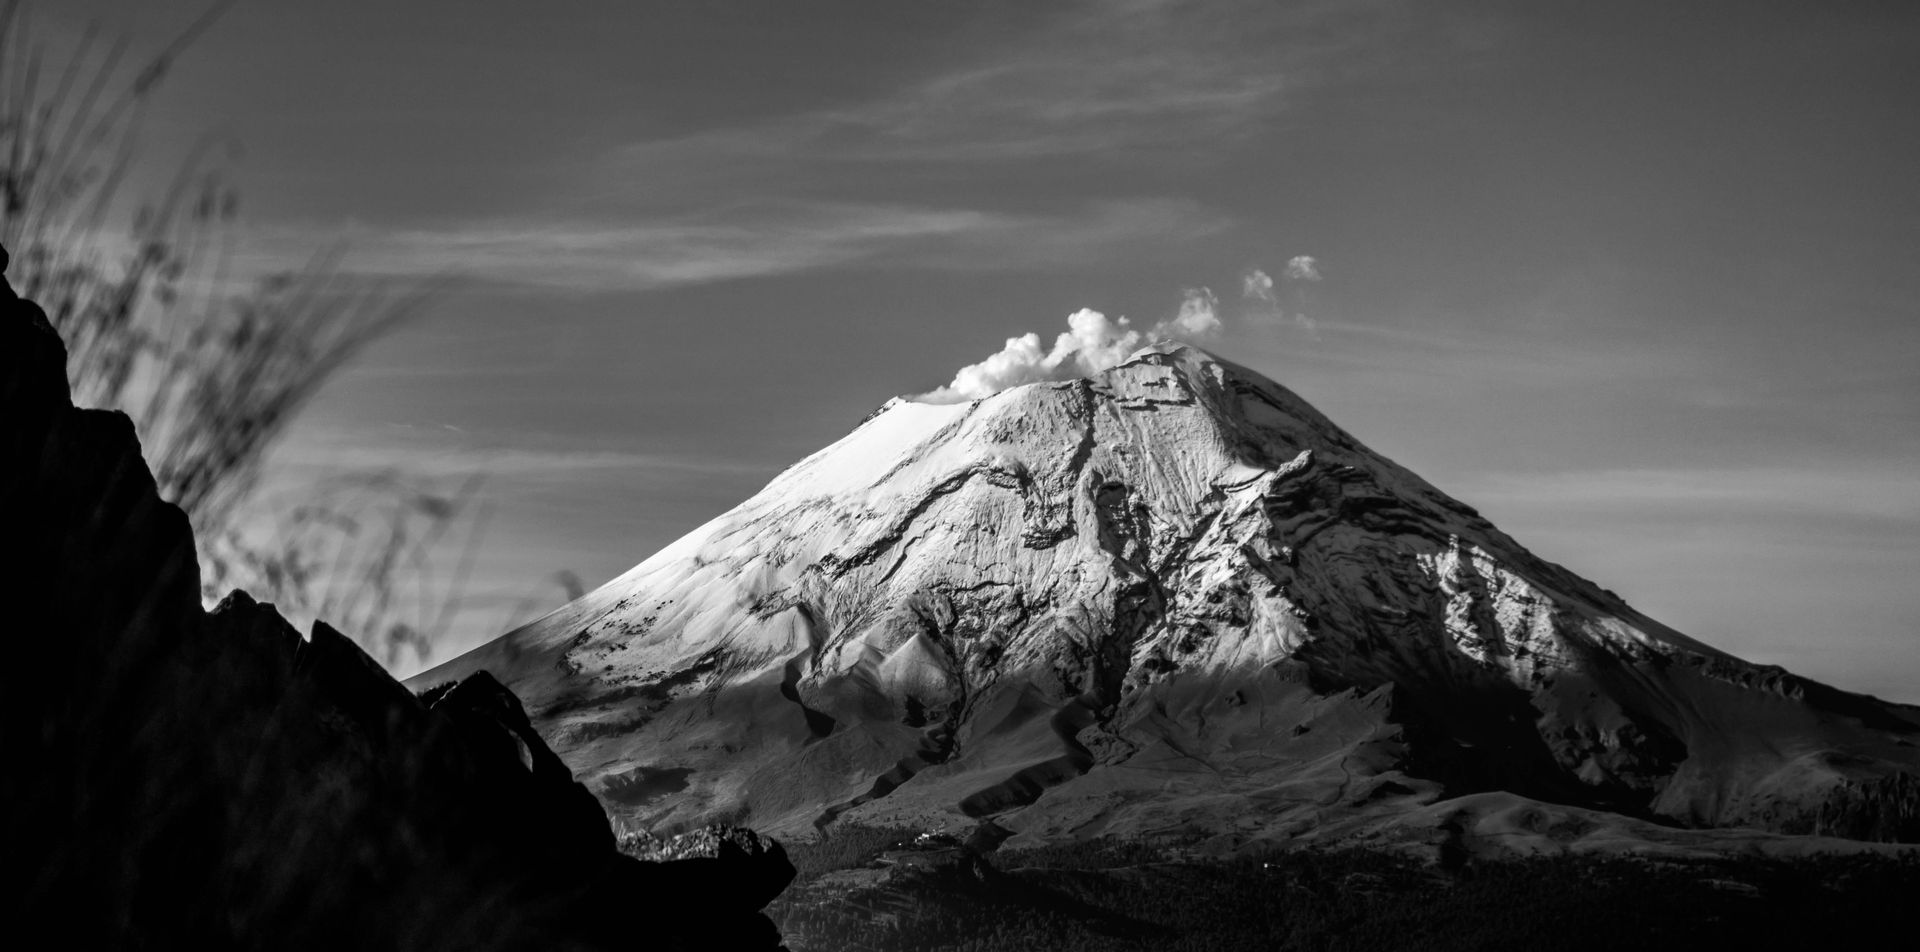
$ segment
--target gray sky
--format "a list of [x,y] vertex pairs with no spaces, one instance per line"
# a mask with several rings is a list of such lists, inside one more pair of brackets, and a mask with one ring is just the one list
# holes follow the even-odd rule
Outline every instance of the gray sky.
[[[1892,3],[1259,2],[963,3],[244,0],[181,60],[149,120],[156,155],[211,131],[237,137],[251,257],[271,263],[345,236],[365,270],[472,276],[424,318],[365,357],[313,405],[279,459],[286,478],[359,461],[395,461],[432,473],[487,469],[492,507],[471,638],[529,594],[556,603],[555,569],[598,584],[754,491],[783,466],[838,437],[891,395],[933,389],[1019,332],[1052,337],[1081,306],[1150,323],[1172,315],[1186,287],[1214,288],[1229,329],[1211,347],[1294,388],[1367,443],[1481,510],[1532,549],[1612,589],[1651,615],[1718,646],[1856,690],[1920,702],[1920,58],[1920,5]],[[192,18],[200,3],[62,0],[40,7],[41,20],[70,31],[92,16],[151,50]],[[1317,259],[1321,281],[1280,281],[1277,307],[1239,293],[1251,269],[1276,276],[1299,254]]]

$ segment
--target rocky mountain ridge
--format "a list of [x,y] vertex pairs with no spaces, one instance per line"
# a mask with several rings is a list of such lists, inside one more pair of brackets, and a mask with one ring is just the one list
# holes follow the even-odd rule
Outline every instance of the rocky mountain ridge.
[[184,513],[159,499],[127,416],[72,406],[62,343],[40,309],[0,281],[0,504],[15,557],[0,584],[9,619],[11,683],[0,695],[0,854],[10,872],[0,908],[13,933],[74,948],[475,949],[778,948],[780,937],[760,911],[794,874],[779,847],[737,830],[695,835],[641,862],[621,854],[603,810],[535,731],[517,697],[483,672],[420,699],[347,638],[320,623],[304,638],[271,609],[238,592],[203,613],[193,539]]
[[1397,835],[1445,837],[1447,829],[1532,810],[1547,839],[1615,842],[1667,826],[1735,827],[1880,840],[1920,840],[1913,783],[1920,770],[1920,713],[1742,661],[1654,622],[1575,574],[1532,555],[1473,510],[1368,449],[1279,384],[1194,348],[1160,344],[1091,379],[1023,386],[953,406],[893,400],[844,439],[787,469],[760,493],[577,602],[419,678],[417,684],[487,667],[529,699],[536,722],[613,813],[667,829],[718,816],[800,834],[848,819],[948,828],[983,822],[1034,839],[1199,830],[1238,840]]

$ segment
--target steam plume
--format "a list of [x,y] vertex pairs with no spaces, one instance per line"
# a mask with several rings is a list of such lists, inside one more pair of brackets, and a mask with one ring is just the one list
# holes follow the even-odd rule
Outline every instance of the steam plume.
[[1004,389],[1025,384],[1087,377],[1118,365],[1142,348],[1165,340],[1192,340],[1212,336],[1220,330],[1216,296],[1207,287],[1188,289],[1176,314],[1143,332],[1132,327],[1128,317],[1109,318],[1101,312],[1083,308],[1068,317],[1069,330],[1058,335],[1050,349],[1043,349],[1037,332],[1008,339],[1002,350],[979,362],[960,368],[950,385],[916,397],[923,402],[950,403],[983,398]]

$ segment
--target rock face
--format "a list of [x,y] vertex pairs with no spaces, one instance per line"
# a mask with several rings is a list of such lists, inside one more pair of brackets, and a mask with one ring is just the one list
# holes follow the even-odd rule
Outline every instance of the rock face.
[[1447,799],[1490,790],[1676,824],[1913,840],[1920,711],[1844,692],[1731,657],[1646,618],[1606,591],[1531,554],[1468,507],[1366,448],[1282,386],[1195,349],[1162,345],[1092,379],[1024,386],[958,406],[893,400],[841,441],[789,468],[757,495],[573,604],[423,676],[428,681],[487,666],[528,699],[536,723],[611,810],[646,824],[691,824],[716,813],[778,832],[848,820],[954,826],[987,818],[1030,838],[1191,830],[1270,838],[1363,831]]
[[724,879],[728,889],[740,895],[758,909],[773,901],[793,880],[796,871],[779,842],[748,829],[721,824],[711,825],[665,839],[642,833],[622,838],[621,849],[626,854],[645,861],[676,864],[672,867],[677,874],[705,874]]
[[6,605],[12,678],[0,698],[0,848],[9,882],[0,911],[15,934],[51,936],[71,948],[477,949],[776,948],[780,939],[762,914],[772,862],[645,863],[621,856],[603,810],[535,731],[515,695],[479,672],[424,704],[347,638],[320,624],[305,640],[273,611],[238,592],[203,614],[192,538],[184,514],[159,499],[126,416],[71,406],[61,343],[39,309],[0,284],[0,502],[14,560],[0,579],[0,604]]

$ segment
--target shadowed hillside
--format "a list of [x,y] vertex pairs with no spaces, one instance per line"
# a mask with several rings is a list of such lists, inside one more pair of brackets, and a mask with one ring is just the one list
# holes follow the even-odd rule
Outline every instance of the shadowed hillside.
[[38,307],[6,287],[0,288],[0,494],[14,567],[0,577],[0,599],[8,606],[13,685],[0,696],[0,744],[9,762],[0,782],[0,851],[11,873],[0,911],[17,934],[53,937],[70,948],[476,949],[777,948],[780,938],[759,910],[792,875],[778,847],[741,851],[737,835],[653,851],[674,862],[643,862],[621,855],[602,809],[534,731],[516,696],[482,672],[422,701],[389,676],[360,647],[321,623],[304,639],[272,610],[236,591],[211,613],[202,612],[193,540],[182,511],[160,500],[126,416],[71,406],[61,344]]

